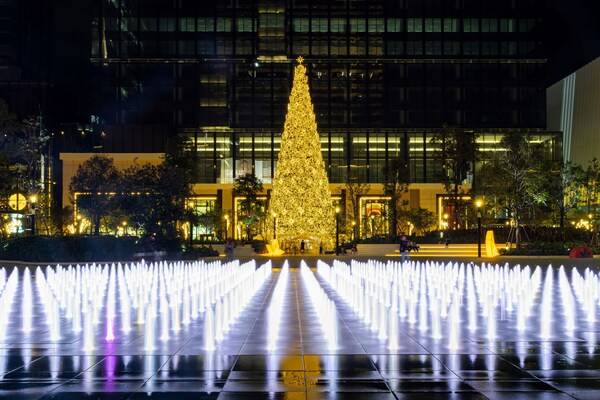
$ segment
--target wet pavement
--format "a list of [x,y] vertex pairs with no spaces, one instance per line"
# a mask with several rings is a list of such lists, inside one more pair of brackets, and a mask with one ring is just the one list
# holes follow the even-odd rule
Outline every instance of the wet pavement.
[[317,275],[318,282],[336,307],[326,316],[334,320],[335,342],[333,347],[322,318],[323,309],[298,269],[291,269],[283,277],[286,281],[280,295],[274,296],[275,288],[283,283],[278,270],[273,272],[252,296],[213,351],[206,351],[205,315],[194,319],[169,336],[168,340],[157,340],[151,349],[145,339],[147,332],[142,324],[133,324],[127,335],[115,329],[115,339],[107,342],[105,323],[99,323],[94,333],[95,348],[84,350],[82,335],[69,331],[70,324],[64,309],[60,311],[61,336],[53,341],[40,296],[34,296],[33,329],[26,334],[21,330],[23,315],[19,310],[20,298],[18,288],[10,319],[0,322],[6,332],[0,344],[0,399],[366,399],[370,400],[389,399],[600,399],[600,323],[585,318],[579,302],[573,306],[578,310],[573,331],[565,331],[558,279],[554,280],[551,334],[542,340],[539,334],[540,316],[535,306],[525,331],[515,332],[516,315],[498,313],[498,322],[493,340],[486,337],[485,328],[470,334],[466,330],[467,318],[463,318],[454,346],[445,346],[449,332],[442,327],[440,339],[431,338],[431,329],[399,319],[398,346],[391,351],[387,339],[382,339],[323,278]]

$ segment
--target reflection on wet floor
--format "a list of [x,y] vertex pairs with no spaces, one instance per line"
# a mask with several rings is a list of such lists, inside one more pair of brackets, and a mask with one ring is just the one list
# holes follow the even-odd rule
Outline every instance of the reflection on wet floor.
[[596,316],[599,304],[600,283],[593,271],[538,268],[427,263],[320,266],[318,273],[307,268],[275,270],[252,263],[242,266],[235,262],[229,265],[196,263],[49,268],[11,274],[0,273],[0,399],[422,399],[600,399],[600,328]]

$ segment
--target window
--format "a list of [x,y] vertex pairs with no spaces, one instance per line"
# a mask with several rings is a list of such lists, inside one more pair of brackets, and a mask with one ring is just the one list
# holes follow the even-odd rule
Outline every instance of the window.
[[407,31],[410,32],[422,32],[423,30],[423,19],[421,18],[408,18],[407,21]]
[[176,22],[175,18],[168,18],[162,17],[160,18],[159,19],[159,30],[162,32],[174,32],[176,28]]
[[400,18],[389,18],[387,21],[387,31],[390,32],[396,33],[397,32],[402,32],[403,30],[403,23],[402,25],[403,20]]
[[467,32],[467,33],[471,32],[476,33],[474,32],[479,32],[479,20],[475,18],[467,18],[463,20],[463,32]]
[[195,19],[190,17],[183,17],[185,18],[180,18],[180,31],[183,32],[195,32],[196,29],[195,24]]
[[253,32],[254,30],[254,21],[252,18],[242,17],[238,18],[236,22],[237,26],[237,31],[240,32]]
[[351,18],[350,21],[350,31],[353,32],[357,32],[361,33],[366,32],[366,20],[363,18]]
[[331,18],[330,23],[330,31],[333,33],[342,33],[346,32],[346,24],[347,22],[345,18]]
[[368,20],[368,31],[371,33],[381,33],[385,31],[385,26],[384,19],[382,18],[371,18],[369,19]]
[[214,30],[214,18],[202,17],[197,19],[197,24],[198,22],[197,28],[198,32],[213,32]]
[[482,55],[493,56],[497,55],[498,53],[498,49],[497,42],[489,41],[484,41],[482,44]]
[[199,40],[198,43],[198,54],[203,55],[214,55],[215,51],[215,44],[213,40]]
[[426,19],[425,20],[425,31],[428,32],[441,32],[441,19],[439,18],[428,18]]
[[484,32],[492,32],[490,33],[498,32],[498,19],[484,18],[481,22],[481,31]]
[[387,44],[387,51],[388,55],[403,55],[404,51],[404,42],[400,41],[387,41],[386,46]]
[[157,29],[157,19],[155,18],[141,18],[140,21],[140,30],[143,31],[156,31]]
[[347,43],[345,39],[332,39],[330,43],[330,47],[331,55],[346,56],[348,51],[347,50]]
[[460,43],[456,41],[448,41],[444,42],[444,54],[447,55],[459,55],[460,53]]
[[123,24],[126,26],[122,29],[128,31],[133,32],[138,30],[138,18],[134,17],[129,17],[127,18],[123,18]]
[[180,55],[189,56],[193,56],[195,53],[195,42],[190,40],[180,40],[178,46],[179,44],[179,53]]
[[294,18],[293,23],[293,28],[294,32],[305,33],[309,32],[309,19],[307,18]]
[[445,18],[444,21],[444,32],[458,32],[458,28],[459,22],[457,18]]
[[326,18],[313,18],[312,21],[312,25],[311,30],[312,32],[321,33],[327,33],[328,31],[328,19]]
[[217,18],[216,29],[217,32],[231,32],[232,28],[232,22],[231,18],[223,18],[219,17],[221,18]]
[[425,44],[425,54],[428,55],[441,55],[441,42],[439,41],[427,41]]
[[464,54],[467,55],[479,55],[479,43],[474,41],[468,41],[464,43]]
[[260,29],[282,29],[284,26],[284,15],[281,13],[266,13],[260,15],[259,23]]
[[500,32],[506,33],[515,32],[515,28],[516,22],[514,19],[501,19],[500,22]]
[[506,41],[500,43],[500,54],[504,56],[512,56],[516,55],[516,42],[512,41],[506,42]]
[[410,41],[406,42],[406,54],[409,55],[422,55],[423,53],[423,46],[421,41]]
[[522,19],[520,20],[519,21],[519,32],[524,32],[522,33],[531,32],[535,27],[536,21],[533,19]]

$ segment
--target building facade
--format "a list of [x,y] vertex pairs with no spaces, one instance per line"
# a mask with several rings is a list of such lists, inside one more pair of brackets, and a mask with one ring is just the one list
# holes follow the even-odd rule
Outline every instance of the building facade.
[[[386,166],[395,158],[406,162],[406,178],[411,184],[406,196],[411,207],[427,208],[441,216],[444,212],[442,178],[444,174],[436,153],[435,136],[444,129],[459,130],[479,147],[464,178],[465,188],[475,184],[478,165],[497,151],[504,131],[517,129],[536,143],[544,143],[549,158],[561,157],[560,135],[546,131],[544,8],[543,0],[328,0],[216,0],[208,3],[191,0],[93,0],[92,5],[90,54],[96,128],[88,130],[68,126],[61,145],[64,152],[156,153],[165,151],[171,138],[182,137],[197,167],[197,208],[217,207],[237,213],[232,187],[235,176],[254,172],[265,184],[267,196],[275,167],[296,57],[305,57],[327,171],[334,195],[348,209],[347,182],[369,183],[369,191],[361,197],[361,216],[353,216],[361,236],[378,235],[385,229],[386,201],[382,188]],[[373,228],[375,218],[381,219],[380,228]],[[198,226],[197,232],[210,234]]]
[[548,114],[548,128],[563,131],[563,159],[577,164],[584,165],[595,158],[600,160],[600,146],[594,145],[600,136],[600,115],[597,111],[600,107],[600,57],[550,86],[547,92]]

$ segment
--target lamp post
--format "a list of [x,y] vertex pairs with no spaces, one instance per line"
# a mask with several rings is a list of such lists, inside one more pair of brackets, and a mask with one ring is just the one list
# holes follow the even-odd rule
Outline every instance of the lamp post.
[[352,221],[353,233],[352,240],[355,241],[356,241],[356,221]]
[[29,198],[29,200],[31,208],[31,228],[32,236],[35,236],[36,230],[36,204],[38,200],[38,198],[36,194],[32,194]]
[[480,198],[475,201],[475,205],[477,209],[477,213],[478,235],[478,258],[481,258],[482,232],[482,225],[481,223],[482,219],[481,208],[483,204],[483,202]]
[[336,207],[335,209],[336,217],[336,241],[335,246],[336,246],[335,250],[335,254],[338,255],[339,255],[339,219],[340,207]]
[[129,235],[128,234],[128,230],[127,225],[128,227],[128,223],[125,219],[123,222],[122,220],[123,231],[125,236]]
[[276,233],[277,225],[277,214],[273,212],[272,214],[273,218],[273,239],[276,240],[277,238],[277,231]]

